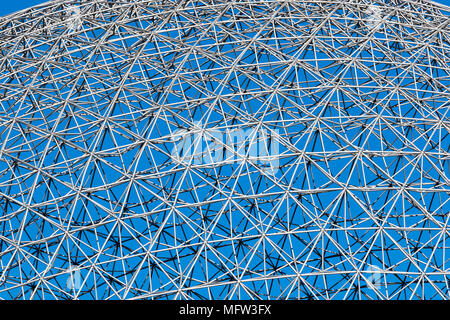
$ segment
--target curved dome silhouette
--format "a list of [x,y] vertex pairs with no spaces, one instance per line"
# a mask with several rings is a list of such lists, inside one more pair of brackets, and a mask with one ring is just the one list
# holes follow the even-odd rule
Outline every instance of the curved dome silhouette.
[[68,1],[50,2],[0,18],[0,299],[448,299],[450,193],[449,8],[429,1],[156,1],[138,0],[134,1]]

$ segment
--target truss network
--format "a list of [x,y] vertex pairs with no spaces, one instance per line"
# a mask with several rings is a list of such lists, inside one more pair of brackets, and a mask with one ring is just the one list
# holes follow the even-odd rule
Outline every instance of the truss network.
[[[449,9],[425,0],[361,1],[326,0],[244,1],[211,0],[53,1],[0,19],[0,298],[7,299],[248,299],[449,299],[450,124]],[[225,139],[215,141],[215,131],[226,135],[252,129],[266,134],[261,140],[273,149],[259,162],[248,155],[254,138],[241,136],[237,149]],[[232,157],[192,158],[192,143],[180,143],[192,136],[207,156],[213,151],[231,150]]]

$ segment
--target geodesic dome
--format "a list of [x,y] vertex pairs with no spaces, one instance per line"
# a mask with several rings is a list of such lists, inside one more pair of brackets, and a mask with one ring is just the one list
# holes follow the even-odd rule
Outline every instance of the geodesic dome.
[[0,299],[237,299],[449,299],[449,214],[450,208],[449,9],[429,1],[212,1],[55,1],[0,18]]

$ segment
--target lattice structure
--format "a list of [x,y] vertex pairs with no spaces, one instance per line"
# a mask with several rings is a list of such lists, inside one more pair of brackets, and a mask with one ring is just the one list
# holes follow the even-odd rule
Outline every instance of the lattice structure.
[[[449,9],[428,1],[328,1],[228,1],[224,0],[53,1],[0,19],[0,299],[237,299],[449,299],[450,124],[449,99]],[[237,146],[216,138],[247,130],[267,133],[261,141],[276,148],[264,155],[265,162],[248,154],[254,138],[242,137]],[[197,144],[204,155],[231,149],[232,157],[194,158],[192,144]]]

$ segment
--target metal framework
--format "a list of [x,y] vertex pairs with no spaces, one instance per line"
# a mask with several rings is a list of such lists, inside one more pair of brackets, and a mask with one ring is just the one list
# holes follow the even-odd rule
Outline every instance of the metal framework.
[[[425,0],[361,1],[323,0],[248,0],[54,1],[0,18],[0,299],[445,299],[449,298],[450,125],[449,8]],[[251,145],[258,139],[271,150],[265,154],[250,155]],[[227,142],[230,134],[255,131],[263,135],[244,134],[237,145]],[[208,158],[215,150],[223,156]]]

